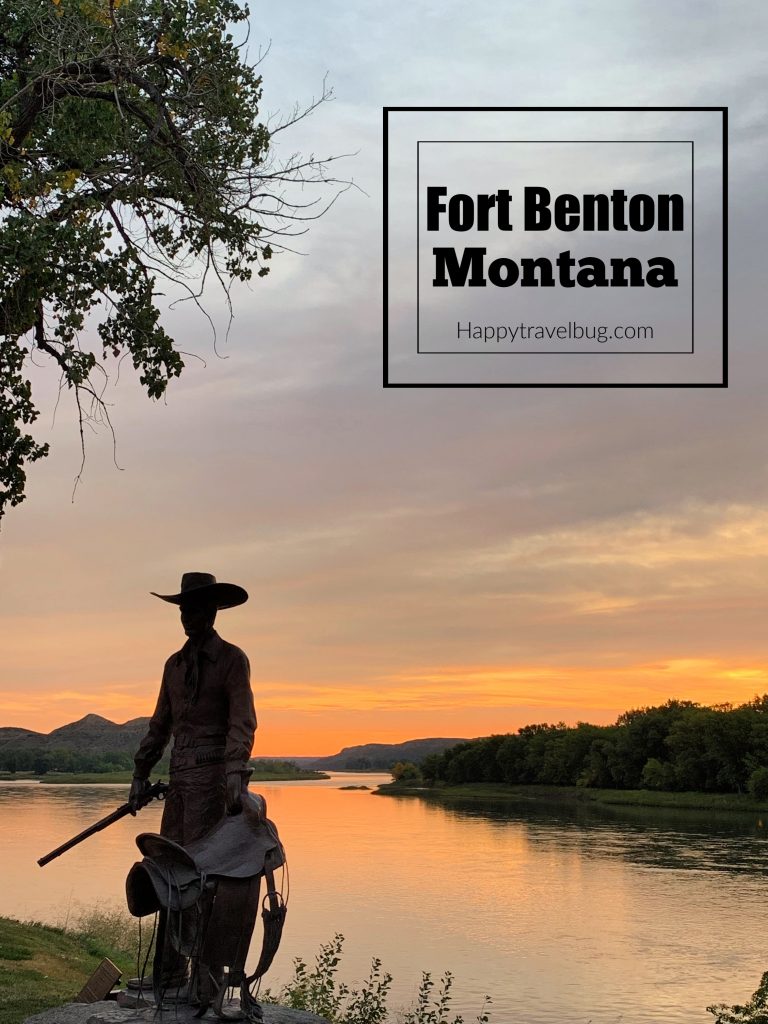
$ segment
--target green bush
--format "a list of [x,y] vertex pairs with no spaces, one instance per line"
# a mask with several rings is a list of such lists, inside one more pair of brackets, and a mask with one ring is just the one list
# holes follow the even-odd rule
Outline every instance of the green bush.
[[[359,989],[351,988],[336,978],[340,961],[344,939],[338,932],[331,941],[320,948],[313,969],[301,958],[294,959],[294,976],[274,998],[268,991],[261,996],[266,1001],[276,1001],[291,1008],[309,1011],[324,1017],[332,1024],[387,1024],[392,1020],[387,1005],[392,976],[382,970],[381,960],[373,959],[368,977]],[[449,971],[442,976],[439,989],[434,994],[435,984],[428,972],[423,974],[416,1004],[399,1017],[400,1024],[463,1024],[463,1018],[458,1015],[451,1016],[450,1006],[453,977]],[[487,995],[483,1007],[476,1019],[476,1024],[489,1024],[490,1017],[488,1010],[490,999]]]
[[641,788],[662,791],[670,790],[673,786],[674,780],[674,770],[670,764],[663,762],[656,758],[649,758],[643,768],[641,779]]
[[707,1007],[707,1011],[715,1016],[715,1024],[768,1024],[768,971],[762,977],[758,988],[751,998],[746,1004],[729,1006],[720,1004]]
[[768,767],[762,766],[757,768],[750,774],[748,782],[748,790],[751,796],[757,801],[764,801],[768,800]]
[[391,768],[391,773],[394,781],[399,782],[416,782],[421,781],[421,773],[417,765],[411,762],[398,762]]

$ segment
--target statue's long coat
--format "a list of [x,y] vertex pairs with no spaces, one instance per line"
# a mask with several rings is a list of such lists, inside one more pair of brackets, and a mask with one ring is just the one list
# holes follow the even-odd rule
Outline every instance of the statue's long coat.
[[250,757],[257,722],[250,682],[250,670],[247,657],[241,649],[223,640],[213,629],[197,651],[189,641],[166,661],[159,697],[146,734],[135,756],[136,776],[147,779],[152,768],[162,755],[171,737],[174,741],[170,769],[170,788],[166,799],[160,834],[185,846],[207,833],[219,822],[225,811],[226,773],[243,771]]

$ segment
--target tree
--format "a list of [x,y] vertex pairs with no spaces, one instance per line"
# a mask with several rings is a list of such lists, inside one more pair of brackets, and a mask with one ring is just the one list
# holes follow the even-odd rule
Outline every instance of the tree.
[[[328,182],[324,160],[295,156],[278,165],[270,145],[275,135],[309,113],[327,94],[271,128],[259,120],[261,78],[245,57],[247,9],[235,0],[0,0],[0,471],[0,514],[23,500],[27,465],[48,454],[48,444],[37,442],[27,430],[37,417],[26,366],[36,352],[59,371],[61,386],[74,393],[84,458],[83,425],[89,420],[110,422],[103,396],[109,358],[130,359],[148,396],[157,400],[184,367],[182,355],[162,326],[157,297],[168,283],[198,304],[205,280],[211,272],[228,292],[231,283],[266,274],[272,253],[326,209],[318,199],[297,203],[285,192],[292,182]],[[96,343],[83,341],[83,329],[90,314],[98,319]]]
[[421,774],[417,765],[411,762],[396,762],[391,769],[393,781],[398,782],[407,782],[420,781]]
[[768,800],[768,767],[761,766],[754,769],[749,776],[748,785],[748,791],[754,800],[761,802]]
[[671,764],[667,762],[663,762],[656,758],[649,758],[643,769],[641,780],[641,787],[647,789],[665,791],[673,789],[675,780],[674,775],[674,770]]
[[442,778],[442,768],[446,760],[443,753],[433,753],[424,758],[420,766],[420,768],[423,780],[430,785],[433,785]]
[[707,1012],[713,1014],[716,1018],[714,1024],[768,1024],[768,972],[764,972],[758,988],[746,1004],[736,1005],[719,1004],[707,1007]]

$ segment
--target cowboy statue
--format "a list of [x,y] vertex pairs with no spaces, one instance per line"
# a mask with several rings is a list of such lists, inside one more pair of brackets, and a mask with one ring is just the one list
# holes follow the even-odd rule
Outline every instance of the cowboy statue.
[[162,755],[172,735],[174,740],[170,768],[170,789],[166,798],[160,834],[185,846],[204,834],[227,812],[231,814],[240,809],[243,774],[252,751],[256,722],[248,658],[241,649],[221,639],[213,628],[218,610],[236,607],[248,601],[247,591],[233,584],[219,583],[208,573],[184,573],[179,594],[153,595],[178,606],[187,643],[165,663],[159,696],[145,736],[135,756],[135,771],[128,802],[137,809],[152,769]]
[[[279,944],[286,908],[274,881],[274,870],[286,862],[275,826],[267,818],[264,798],[248,792],[249,767],[256,722],[248,659],[241,649],[221,639],[214,628],[217,611],[242,605],[249,598],[245,589],[205,573],[184,573],[179,594],[153,595],[178,606],[187,643],[166,661],[157,704],[135,758],[135,771],[128,800],[132,814],[145,805],[150,773],[172,738],[170,774],[159,836],[144,832],[135,840],[145,858],[131,869],[127,883],[128,906],[136,916],[160,912],[152,981],[156,1005],[188,1001],[224,1013],[223,999],[230,987],[240,987],[242,1012],[251,1019],[261,1018],[251,987],[268,968]],[[260,877],[268,884],[263,908],[264,944],[257,968],[249,978],[245,972],[245,961],[258,911]]]

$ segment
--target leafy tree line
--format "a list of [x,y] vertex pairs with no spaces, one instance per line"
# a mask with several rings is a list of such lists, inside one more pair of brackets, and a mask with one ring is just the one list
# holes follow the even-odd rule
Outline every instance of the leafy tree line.
[[[32,747],[15,750],[0,750],[0,771],[13,773],[22,772],[33,772],[37,774],[45,774],[49,772],[84,773],[103,773],[121,771],[132,771],[134,766],[132,753],[126,751],[110,752],[99,752],[77,751],[67,748],[54,750]],[[160,774],[168,771],[168,764],[166,760],[160,762],[155,771]]]
[[744,705],[703,706],[693,702],[671,700],[660,706],[627,711],[613,725],[601,726],[581,722],[574,726],[542,724],[527,725],[513,734],[495,735],[459,744],[438,755],[431,755],[421,765],[422,778],[429,783],[457,784],[483,782],[683,791],[750,793],[757,799],[768,799],[768,693]]
[[[32,772],[36,774],[45,774],[49,772],[78,773],[105,773],[121,771],[134,771],[133,753],[126,751],[98,752],[77,751],[69,748],[54,749],[30,748],[14,750],[0,750],[0,771],[14,774],[18,772]],[[301,771],[294,761],[251,759],[248,765],[262,774],[277,774],[295,773]],[[169,754],[156,765],[153,775],[167,775],[169,768]]]
[[253,769],[259,774],[280,774],[305,772],[307,769],[300,768],[294,761],[288,760],[251,758],[248,763],[249,767]]

